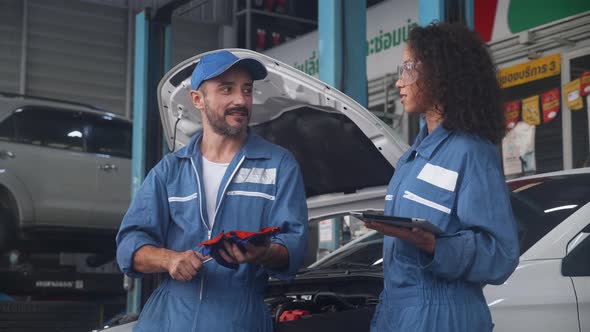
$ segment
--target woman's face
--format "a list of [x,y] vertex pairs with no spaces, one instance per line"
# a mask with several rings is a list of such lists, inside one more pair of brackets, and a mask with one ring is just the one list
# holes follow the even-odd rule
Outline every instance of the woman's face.
[[419,106],[418,94],[419,90],[416,83],[419,75],[417,68],[420,64],[414,57],[409,48],[405,47],[403,54],[402,63],[398,68],[399,77],[395,85],[400,90],[401,102],[404,106],[405,113],[419,113],[423,111]]

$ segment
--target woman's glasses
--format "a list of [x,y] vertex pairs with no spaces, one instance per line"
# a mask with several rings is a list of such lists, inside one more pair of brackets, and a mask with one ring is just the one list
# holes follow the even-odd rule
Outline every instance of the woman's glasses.
[[408,85],[412,84],[417,81],[418,77],[418,72],[416,68],[421,62],[408,61],[403,63],[402,65],[398,65],[397,68],[398,79],[402,85]]

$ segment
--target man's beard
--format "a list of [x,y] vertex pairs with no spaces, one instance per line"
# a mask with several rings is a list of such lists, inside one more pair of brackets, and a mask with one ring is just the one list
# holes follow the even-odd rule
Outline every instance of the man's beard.
[[[235,137],[239,136],[244,133],[248,125],[250,118],[250,113],[247,108],[243,107],[237,107],[224,110],[224,115],[220,116],[210,109],[207,101],[205,99],[204,108],[204,112],[211,127],[216,134],[223,136],[231,137]],[[247,121],[239,126],[232,126],[227,123],[224,117],[233,113],[239,113],[247,115]]]

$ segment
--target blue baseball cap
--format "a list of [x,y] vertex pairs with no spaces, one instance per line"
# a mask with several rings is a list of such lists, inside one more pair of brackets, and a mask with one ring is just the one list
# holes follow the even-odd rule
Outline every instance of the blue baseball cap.
[[265,78],[267,75],[266,67],[259,61],[251,58],[239,58],[230,52],[225,50],[221,50],[206,55],[201,58],[198,64],[193,71],[191,78],[191,88],[194,90],[198,89],[202,82],[217,77],[233,66],[238,64],[250,72],[253,80],[259,80]]

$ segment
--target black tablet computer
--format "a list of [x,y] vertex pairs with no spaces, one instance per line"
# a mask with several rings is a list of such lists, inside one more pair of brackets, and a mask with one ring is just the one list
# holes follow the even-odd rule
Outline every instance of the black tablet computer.
[[350,214],[355,217],[363,221],[374,222],[378,222],[387,224],[399,227],[403,227],[408,228],[418,227],[433,233],[437,235],[442,235],[446,233],[437,226],[424,219],[393,216],[384,215],[377,212],[351,212]]

